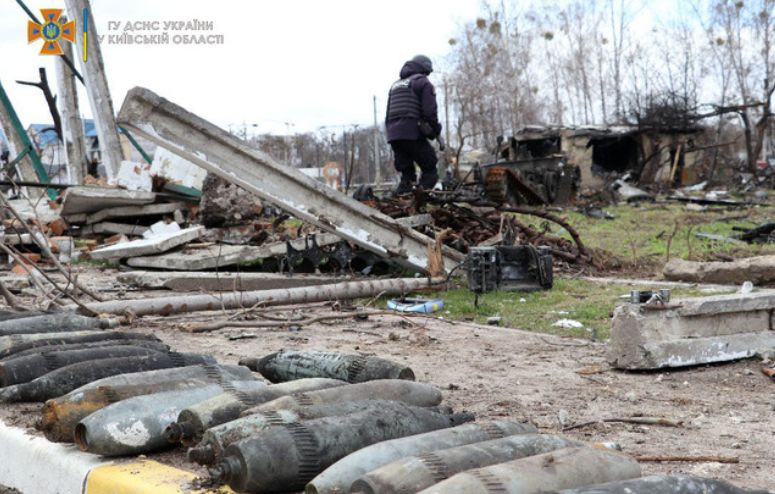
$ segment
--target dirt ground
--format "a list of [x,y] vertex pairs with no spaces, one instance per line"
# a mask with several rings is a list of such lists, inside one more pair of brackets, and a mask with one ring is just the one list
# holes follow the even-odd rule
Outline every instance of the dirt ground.
[[[715,455],[738,458],[740,463],[694,462],[642,462],[643,473],[683,473],[723,479],[748,488],[774,488],[775,472],[771,457],[775,436],[775,383],[761,372],[760,362],[753,360],[667,372],[625,373],[606,368],[606,345],[520,330],[434,319],[375,316],[367,320],[313,326],[297,331],[257,329],[226,329],[204,334],[191,334],[179,330],[185,323],[211,321],[224,317],[219,313],[200,313],[188,315],[137,319],[132,330],[154,333],[178,351],[212,353],[222,363],[236,364],[240,357],[261,356],[284,348],[337,350],[347,352],[363,352],[408,363],[414,370],[418,381],[434,384],[443,390],[446,404],[474,412],[480,417],[531,421],[545,433],[562,433],[563,427],[608,418],[643,416],[659,417],[681,422],[679,427],[651,426],[615,422],[590,424],[563,433],[584,441],[612,441],[620,444],[624,451],[635,456]],[[39,405],[22,404],[0,409],[0,418],[15,425],[31,427]],[[193,470],[180,450],[149,457]],[[252,332],[257,337],[230,341],[227,336]],[[582,370],[600,372],[587,375],[576,371]]]

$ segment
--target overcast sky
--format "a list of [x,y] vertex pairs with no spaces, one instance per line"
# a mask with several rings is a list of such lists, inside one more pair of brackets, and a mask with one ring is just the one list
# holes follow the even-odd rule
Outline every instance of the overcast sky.
[[[340,0],[92,0],[92,9],[100,35],[121,35],[126,21],[186,21],[194,19],[214,22],[213,31],[202,34],[223,34],[223,45],[117,45],[103,41],[102,52],[116,113],[127,90],[137,85],[146,87],[223,127],[257,124],[253,132],[315,131],[319,126],[350,124],[370,125],[373,121],[372,96],[377,95],[378,119],[384,119],[385,95],[404,61],[421,52],[438,61],[448,51],[448,41],[462,23],[474,19],[480,9],[480,0],[392,0],[388,1]],[[25,125],[51,121],[40,90],[15,84],[15,80],[37,80],[37,67],[46,67],[55,92],[54,57],[38,55],[41,42],[26,43],[26,15],[13,0],[0,0],[0,78]],[[39,8],[64,8],[63,0],[26,0],[27,5],[39,16]],[[91,114],[85,94],[81,95],[81,112],[86,116]],[[121,31],[108,31],[108,21],[121,22]]]

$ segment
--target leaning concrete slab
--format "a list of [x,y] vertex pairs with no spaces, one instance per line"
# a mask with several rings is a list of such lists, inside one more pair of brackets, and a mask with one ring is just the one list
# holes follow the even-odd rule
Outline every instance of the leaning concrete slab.
[[260,290],[322,285],[348,281],[352,278],[317,275],[287,275],[275,273],[251,272],[241,273],[177,272],[137,271],[119,274],[118,281],[145,289],[167,289],[177,291],[235,291]]
[[140,239],[116,244],[94,250],[90,254],[92,259],[120,259],[159,253],[164,252],[178,246],[197,239],[204,232],[204,227],[198,226],[166,234],[162,234],[149,238]]
[[91,213],[108,208],[123,206],[138,206],[153,203],[156,197],[155,193],[143,191],[133,191],[110,188],[80,186],[67,188],[62,202],[61,215],[66,216],[83,213]]
[[609,358],[613,366],[624,369],[654,369],[666,367],[678,367],[733,360],[753,356],[757,351],[775,347],[775,289],[747,295],[733,294],[673,301],[668,308],[653,308],[640,304],[625,304],[616,308],[612,324]]
[[[127,264],[131,267],[183,271],[199,271],[249,263],[272,257],[284,256],[288,250],[285,242],[275,242],[261,246],[235,245],[214,245],[203,248],[189,248],[156,256],[136,257],[128,260]],[[317,244],[322,247],[341,241],[337,236],[330,234],[316,235]],[[304,249],[304,239],[296,239],[290,243],[296,249]]]
[[663,273],[666,279],[671,280],[704,283],[739,284],[749,280],[755,284],[763,284],[775,281],[775,255],[766,255],[740,259],[729,262],[697,262],[678,259],[672,259],[664,266]]
[[[225,179],[251,192],[300,219],[352,242],[367,250],[417,271],[426,272],[428,265],[428,246],[432,240],[385,215],[304,175],[291,167],[281,165],[265,154],[250,147],[236,137],[144,88],[134,88],[126,96],[119,119],[123,125],[153,142]],[[464,259],[462,253],[444,248],[444,265],[448,271]]]

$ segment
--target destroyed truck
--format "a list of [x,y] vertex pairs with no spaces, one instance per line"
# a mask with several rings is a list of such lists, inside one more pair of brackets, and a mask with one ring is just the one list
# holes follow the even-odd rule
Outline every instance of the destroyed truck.
[[555,144],[549,139],[540,140],[541,149],[532,149],[530,141],[522,141],[512,137],[506,141],[500,135],[493,162],[474,165],[462,181],[447,180],[444,185],[447,190],[466,191],[496,205],[528,205],[532,206],[551,205],[566,205],[573,202],[580,185],[580,171],[577,166],[569,164],[565,155],[560,150],[559,138]]

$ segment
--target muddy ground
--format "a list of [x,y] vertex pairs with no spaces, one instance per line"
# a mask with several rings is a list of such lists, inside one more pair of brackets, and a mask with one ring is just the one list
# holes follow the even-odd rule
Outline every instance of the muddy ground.
[[[619,443],[626,453],[638,456],[717,455],[739,459],[739,463],[696,462],[642,462],[643,473],[684,473],[728,480],[740,486],[755,488],[775,488],[775,468],[772,464],[772,446],[775,442],[775,383],[762,373],[760,362],[753,360],[674,371],[647,373],[623,373],[606,368],[606,344],[558,337],[513,329],[421,318],[406,319],[395,316],[375,316],[366,321],[350,321],[314,326],[297,331],[257,329],[226,329],[204,334],[189,334],[179,329],[187,323],[222,319],[221,313],[200,313],[192,315],[136,319],[132,329],[154,333],[178,351],[212,353],[223,363],[237,363],[240,357],[259,356],[284,348],[303,349],[325,349],[369,353],[407,363],[414,369],[418,381],[434,384],[444,390],[445,402],[453,407],[473,411],[480,417],[531,421],[544,432],[559,433],[567,426],[607,418],[643,416],[665,418],[682,423],[677,427],[656,426],[621,423],[598,423],[566,431],[567,436],[587,441],[611,441]],[[0,420],[31,428],[38,405],[21,404],[0,409]],[[149,456],[165,462],[193,469],[179,451]],[[252,332],[256,338],[231,341],[226,336]]]

